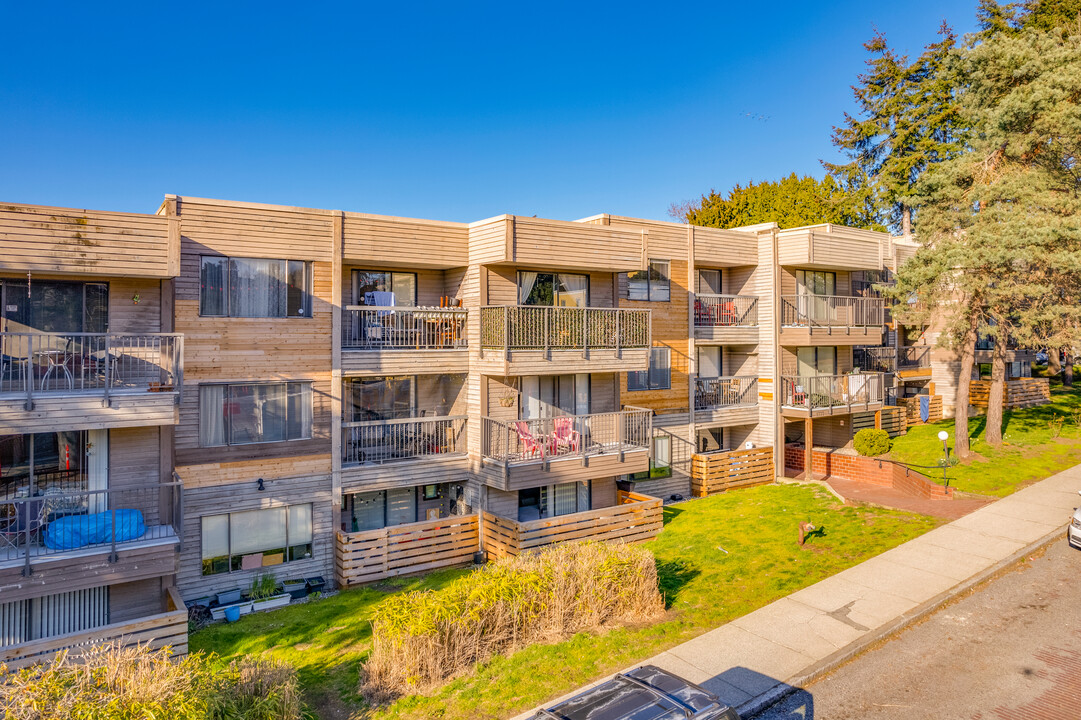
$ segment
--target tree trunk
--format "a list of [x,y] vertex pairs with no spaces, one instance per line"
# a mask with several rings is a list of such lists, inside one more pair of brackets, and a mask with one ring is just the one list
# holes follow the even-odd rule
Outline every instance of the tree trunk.
[[1006,344],[1005,338],[996,336],[993,348],[992,355],[991,384],[989,396],[986,420],[986,441],[994,447],[999,447],[1002,442],[1002,428],[1005,392],[1005,366]]
[[901,211],[901,215],[902,233],[903,237],[908,238],[911,236],[912,217],[912,209],[907,206],[902,206]]
[[974,354],[977,337],[977,318],[973,315],[959,351],[961,360],[955,397],[955,439],[954,450],[956,457],[962,461],[968,459],[970,454],[969,435],[969,413],[970,385],[975,362]]
[[1067,349],[1065,353],[1063,371],[1063,382],[1064,386],[1072,386],[1073,382],[1073,376],[1074,358],[1069,349]]

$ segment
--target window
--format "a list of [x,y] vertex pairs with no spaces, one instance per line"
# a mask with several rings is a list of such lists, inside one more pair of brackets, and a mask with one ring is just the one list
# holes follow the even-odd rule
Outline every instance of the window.
[[589,298],[588,276],[583,274],[518,272],[519,304],[535,306],[587,307]]
[[574,374],[541,376],[522,376],[521,381],[521,396],[519,410],[519,419],[529,419],[567,415],[585,415],[590,413],[590,375],[585,373]]
[[650,470],[631,474],[630,479],[636,481],[672,477],[671,457],[672,441],[671,436],[654,436],[653,441],[653,456],[650,461]]
[[6,279],[0,280],[0,313],[5,330],[10,332],[103,333],[108,332],[108,283],[86,283],[38,280],[34,277],[28,289],[27,280]]
[[651,347],[649,370],[628,372],[628,391],[636,391],[666,389],[670,388],[671,375],[670,364],[670,349],[666,347]]
[[591,481],[581,481],[542,486],[518,491],[518,521],[523,522],[544,518],[561,516],[591,510]]
[[202,574],[207,575],[258,568],[312,557],[312,503],[281,507],[244,511],[201,517],[202,551]]
[[285,383],[233,384],[208,384],[200,386],[200,444],[204,447],[272,442],[312,438],[312,395],[310,382],[290,382]]
[[628,299],[661,302],[667,302],[670,298],[670,265],[669,261],[650,260],[648,269],[631,272],[627,274],[627,281]]
[[343,531],[350,532],[373,530],[417,521],[417,492],[415,487],[407,487],[380,491],[345,494],[342,499],[342,520],[341,524]]
[[698,288],[697,292],[701,294],[721,294],[722,288],[722,276],[720,270],[699,269],[698,274]]
[[833,346],[823,346],[821,347],[801,347],[797,349],[797,359],[798,375],[802,377],[837,374],[837,348]]
[[[417,277],[415,273],[383,271],[353,270],[352,275],[354,303],[358,305],[412,307],[417,305]],[[389,302],[378,302],[377,298],[369,295],[376,292],[393,293],[393,299]]]
[[836,273],[832,272],[818,271],[796,270],[796,276],[798,295],[818,295],[831,296],[836,294]]
[[311,317],[311,265],[305,261],[202,256],[201,263],[200,315],[219,317]]
[[43,494],[50,491],[75,493],[89,489],[87,485],[87,431],[56,432],[0,436],[0,497],[5,499]]

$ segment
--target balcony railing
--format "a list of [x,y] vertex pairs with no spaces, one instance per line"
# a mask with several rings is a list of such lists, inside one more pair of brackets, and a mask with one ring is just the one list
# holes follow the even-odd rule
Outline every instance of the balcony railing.
[[853,352],[853,362],[855,366],[866,372],[894,373],[897,368],[897,354],[894,347],[854,347]]
[[897,364],[899,369],[929,368],[931,360],[931,346],[902,346],[897,349]]
[[383,349],[458,349],[466,347],[466,329],[467,310],[462,308],[418,307],[348,306],[343,309],[342,328],[343,335],[342,346],[346,349],[378,350]]
[[579,350],[639,348],[649,347],[651,342],[650,311],[637,309],[560,307],[548,306],[486,306],[481,309],[481,347],[509,350]]
[[482,451],[485,458],[510,463],[538,460],[544,462],[552,459],[586,456],[640,449],[649,450],[652,436],[652,411],[638,408],[632,408],[617,412],[586,414],[513,421],[506,421],[483,417]]
[[782,404],[787,407],[810,410],[846,406],[883,403],[883,375],[879,373],[857,373],[859,374],[808,376],[782,376]]
[[733,376],[714,378],[699,378],[695,380],[695,409],[699,410],[742,405],[755,405],[758,401],[758,378],[754,376]]
[[466,453],[466,416],[443,416],[343,423],[343,465],[355,465],[376,464],[427,457]]
[[63,333],[24,333],[2,332],[0,336],[0,395],[16,395],[25,397],[28,409],[32,409],[33,398],[40,395],[89,392],[103,396],[107,402],[111,392],[140,392],[179,391],[182,384],[183,362],[183,336],[179,334]]
[[711,294],[698,294],[695,296],[694,319],[695,327],[749,327],[758,325],[758,297],[750,296]]
[[27,576],[33,562],[69,553],[91,551],[109,552],[114,560],[118,548],[140,542],[180,536],[182,521],[182,489],[180,481],[103,490],[59,491],[47,489],[43,494],[0,500],[0,564],[24,564]]
[[783,326],[832,327],[868,327],[884,325],[884,301],[880,298],[868,297],[834,296],[802,294],[781,296],[781,321]]

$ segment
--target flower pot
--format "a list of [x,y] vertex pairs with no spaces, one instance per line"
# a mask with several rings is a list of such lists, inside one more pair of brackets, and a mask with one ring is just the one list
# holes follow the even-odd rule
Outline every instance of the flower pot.
[[288,593],[292,599],[300,599],[306,596],[307,590],[305,581],[301,579],[295,579],[293,580],[287,580],[282,582],[283,592]]
[[289,594],[281,594],[252,602],[254,612],[260,612],[274,609],[280,607],[287,606],[290,602],[292,598]]
[[241,599],[241,589],[235,589],[218,593],[216,597],[219,606],[223,606],[239,602]]
[[321,576],[317,576],[308,578],[305,580],[308,593],[321,592],[325,586],[325,579]]
[[226,621],[231,623],[239,621],[240,615],[240,609],[238,605],[232,605],[224,608],[224,616]]

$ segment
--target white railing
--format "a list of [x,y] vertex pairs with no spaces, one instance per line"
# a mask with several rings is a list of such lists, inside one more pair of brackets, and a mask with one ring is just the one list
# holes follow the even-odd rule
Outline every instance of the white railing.
[[535,460],[546,461],[553,458],[576,457],[637,449],[650,449],[652,434],[652,411],[636,408],[615,412],[571,415],[515,421],[506,421],[483,417],[482,453],[486,458],[511,463]]
[[695,410],[703,410],[713,408],[743,405],[757,405],[758,399],[757,376],[732,376],[713,378],[696,378],[695,383]]
[[801,294],[781,296],[781,321],[783,326],[862,327],[882,326],[885,322],[884,303],[882,298]]
[[758,297],[749,296],[711,294],[698,294],[695,296],[694,317],[695,327],[745,327],[758,325]]
[[343,337],[342,346],[346,349],[457,349],[466,347],[466,330],[467,310],[463,308],[413,307],[348,306],[343,309],[342,328]]
[[584,308],[541,306],[486,306],[481,309],[481,347],[509,350],[574,350],[640,348],[649,347],[651,343],[650,310],[607,308]]
[[0,336],[0,394],[14,394],[24,396],[30,408],[36,395],[81,392],[92,392],[107,397],[114,391],[179,391],[182,384],[183,364],[183,335],[168,333],[140,334],[110,333],[24,333],[2,332]]
[[883,400],[883,373],[856,373],[844,375],[798,376],[782,376],[782,402],[784,406],[810,410],[833,407],[872,404],[881,404]]
[[439,455],[462,454],[466,453],[466,416],[443,416],[437,417],[411,418],[343,423],[343,465],[377,464]]

